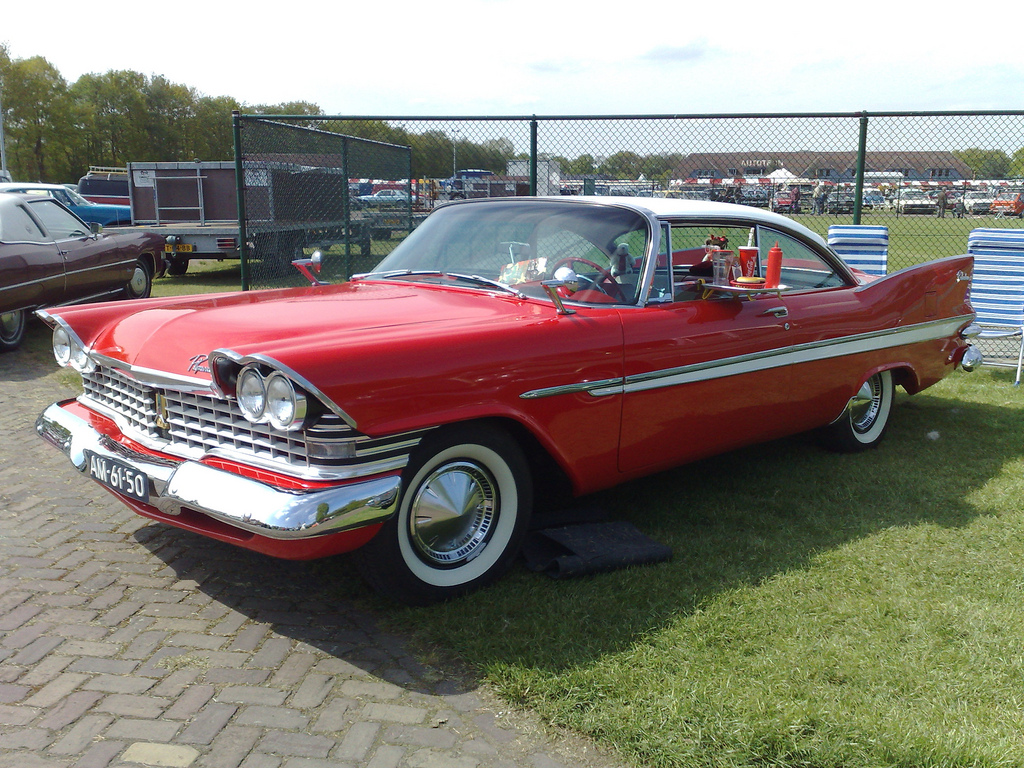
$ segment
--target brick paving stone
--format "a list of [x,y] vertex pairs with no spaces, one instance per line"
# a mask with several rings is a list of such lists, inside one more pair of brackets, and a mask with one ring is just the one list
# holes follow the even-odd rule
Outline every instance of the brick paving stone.
[[106,768],[111,765],[114,758],[126,747],[123,742],[104,739],[87,748],[79,759],[73,764],[72,768]]
[[107,738],[122,739],[135,741],[144,739],[164,743],[169,742],[177,734],[181,724],[164,720],[145,720],[126,718],[120,718],[113,723],[103,736]]
[[57,754],[68,755],[80,754],[102,732],[113,722],[115,718],[105,715],[86,715],[78,720],[63,737],[50,747],[49,752]]
[[276,727],[290,730],[297,729],[304,729],[308,723],[309,717],[298,711],[280,707],[249,706],[242,709],[237,718],[238,724],[253,725],[261,725],[265,727]]
[[260,751],[289,756],[326,758],[335,744],[335,740],[322,736],[274,730],[268,733],[258,746]]
[[103,696],[99,693],[82,691],[78,691],[65,697],[55,706],[49,709],[47,713],[37,724],[41,727],[56,731],[74,723],[82,716],[89,711],[96,702]]
[[95,709],[100,712],[106,712],[117,715],[156,718],[168,707],[168,700],[160,697],[148,697],[139,695],[123,694],[113,694],[104,698],[96,705]]
[[335,753],[336,757],[344,761],[359,762],[365,758],[374,744],[381,727],[378,723],[364,722],[354,723],[345,735]]
[[231,705],[214,702],[202,709],[179,737],[180,741],[193,744],[210,744],[236,713],[237,707]]
[[260,737],[263,729],[228,725],[223,728],[212,741],[208,751],[201,760],[202,765],[212,768],[237,768],[242,761],[253,749]]
[[216,689],[211,685],[193,685],[184,688],[177,697],[173,705],[163,713],[163,717],[170,720],[185,720],[190,719],[215,696]]
[[223,689],[217,696],[218,701],[228,702],[238,704],[255,704],[275,707],[283,704],[288,692],[270,688],[245,686],[230,686]]
[[622,763],[596,752],[591,744],[545,731],[527,716],[510,717],[485,690],[423,666],[402,635],[382,630],[374,613],[319,586],[308,564],[277,561],[140,518],[72,469],[65,458],[35,435],[34,418],[50,402],[75,395],[73,378],[55,369],[41,325],[23,349],[0,356],[0,622],[0,768],[128,768],[141,765],[174,768],[433,768],[618,768]]
[[141,763],[145,765],[172,768],[187,768],[198,758],[200,753],[192,747],[142,742],[137,742],[130,745],[123,755],[123,761],[128,762]]

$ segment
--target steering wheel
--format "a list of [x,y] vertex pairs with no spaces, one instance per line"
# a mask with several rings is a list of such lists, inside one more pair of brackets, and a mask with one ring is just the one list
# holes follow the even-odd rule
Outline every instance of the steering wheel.
[[608,268],[602,267],[590,260],[582,257],[571,256],[560,259],[552,268],[550,273],[554,274],[561,266],[569,266],[575,263],[581,263],[593,268],[598,274],[592,281],[592,287],[610,297],[619,301],[624,301],[621,288]]

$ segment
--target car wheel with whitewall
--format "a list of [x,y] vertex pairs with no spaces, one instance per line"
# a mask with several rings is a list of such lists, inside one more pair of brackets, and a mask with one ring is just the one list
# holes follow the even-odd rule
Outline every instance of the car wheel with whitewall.
[[839,452],[856,452],[877,446],[883,437],[888,425],[894,398],[895,387],[891,371],[886,370],[873,375],[862,385],[840,418],[820,431],[821,440],[826,447]]
[[0,352],[10,351],[18,348],[22,342],[25,332],[27,319],[25,310],[20,309],[7,312],[0,313]]
[[374,538],[356,553],[362,577],[380,594],[410,605],[428,605],[464,594],[491,583],[508,569],[518,552],[526,532],[532,507],[532,482],[528,465],[520,446],[504,431],[485,425],[465,425],[441,429],[427,437],[416,450],[403,474],[403,489],[397,513],[386,522]]

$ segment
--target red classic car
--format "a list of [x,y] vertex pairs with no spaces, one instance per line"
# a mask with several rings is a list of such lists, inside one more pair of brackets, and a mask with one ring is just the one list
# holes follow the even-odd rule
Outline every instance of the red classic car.
[[[54,330],[54,356],[82,373],[84,394],[48,408],[37,421],[40,434],[68,454],[73,465],[146,517],[275,556],[302,559],[355,550],[365,580],[386,595],[411,603],[428,603],[464,593],[496,579],[514,560],[534,509],[564,488],[579,495],[758,441],[815,429],[838,450],[859,450],[876,445],[887,428],[895,384],[915,394],[961,365],[970,370],[979,358],[967,341],[974,313],[964,297],[973,270],[971,256],[950,257],[875,279],[852,271],[811,231],[778,214],[743,206],[689,200],[584,197],[483,199],[441,206],[372,272],[338,285],[160,299],[40,312]],[[713,282],[714,248],[744,251],[748,273]],[[312,258],[299,265],[311,277]]]
[[0,351],[8,351],[18,347],[24,335],[27,311],[40,307],[114,297],[140,298],[149,296],[153,277],[164,272],[163,237],[151,233],[105,234],[98,225],[90,226],[49,196],[0,193]]
[[989,213],[1000,217],[1007,216],[1015,216],[1019,218],[1024,217],[1024,193],[1019,190],[1002,191],[994,197],[989,208]]

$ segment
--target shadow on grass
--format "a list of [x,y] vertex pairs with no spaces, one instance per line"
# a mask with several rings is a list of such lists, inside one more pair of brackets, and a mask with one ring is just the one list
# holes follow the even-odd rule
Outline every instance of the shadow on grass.
[[967,499],[1011,461],[1021,458],[1024,415],[1020,410],[926,394],[899,400],[887,437],[879,449],[851,456],[827,453],[804,436],[759,445],[623,485],[583,500],[606,510],[612,518],[629,520],[649,536],[673,546],[672,562],[568,581],[555,581],[520,568],[492,588],[459,601],[428,609],[391,611],[399,625],[444,644],[483,669],[511,664],[555,673],[627,649],[720,594],[807,566],[814,556],[889,528],[927,523],[947,527],[966,526],[981,513]]

